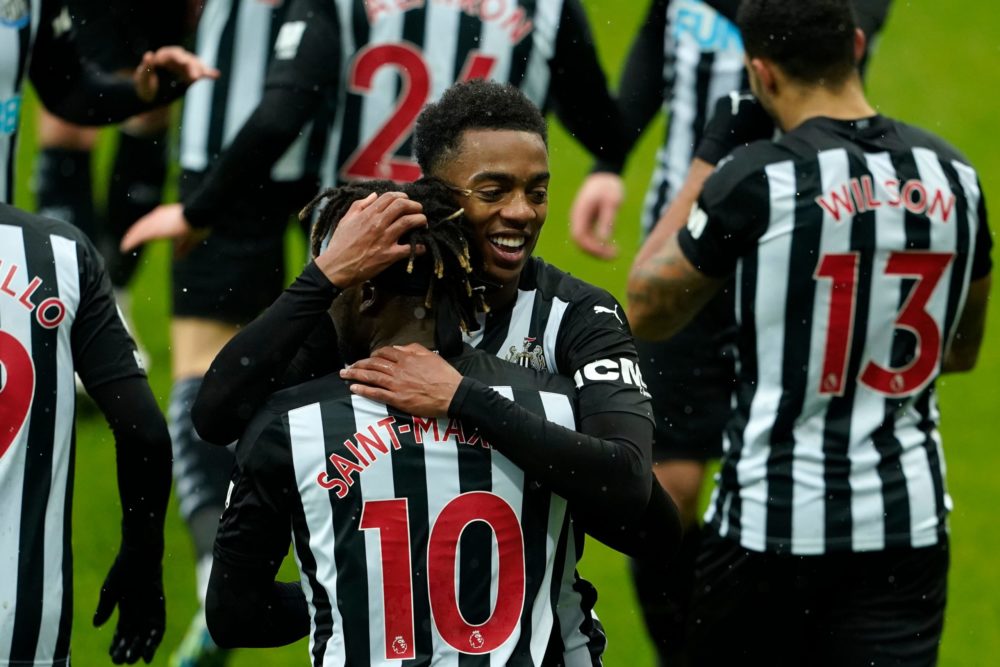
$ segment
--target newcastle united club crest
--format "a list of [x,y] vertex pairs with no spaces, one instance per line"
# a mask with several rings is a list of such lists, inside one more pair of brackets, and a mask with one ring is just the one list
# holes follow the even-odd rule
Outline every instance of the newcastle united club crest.
[[512,345],[509,350],[506,360],[524,367],[539,371],[547,371],[547,365],[545,360],[543,348],[536,342],[536,338],[532,337],[524,337],[523,350],[518,350],[517,347]]

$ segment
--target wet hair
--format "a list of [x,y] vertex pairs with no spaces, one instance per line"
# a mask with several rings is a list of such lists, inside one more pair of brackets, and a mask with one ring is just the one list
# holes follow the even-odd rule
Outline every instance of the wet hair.
[[775,62],[792,78],[805,83],[842,83],[856,67],[854,41],[857,20],[850,0],[742,0],[737,17],[747,57],[763,57]]
[[[481,256],[469,237],[470,227],[464,218],[464,210],[457,207],[453,191],[439,179],[424,178],[415,182],[403,184],[387,180],[363,181],[327,189],[319,193],[299,214],[303,220],[318,209],[317,219],[311,233],[310,248],[313,257],[318,256],[330,241],[333,232],[354,201],[363,199],[372,193],[403,192],[411,199],[420,203],[428,222],[428,227],[411,230],[403,240],[410,245],[410,259],[391,265],[372,280],[375,285],[392,293],[407,295],[423,295],[425,308],[452,312],[457,318],[457,329],[467,332],[478,328],[477,313],[488,312],[482,289],[474,289],[470,279],[482,266]],[[419,244],[428,250],[419,257],[416,251]]]
[[530,132],[539,135],[547,146],[547,127],[544,117],[538,107],[513,85],[483,80],[474,80],[455,84],[446,90],[439,101],[426,106],[417,119],[414,132],[414,152],[418,163],[425,174],[433,174],[442,163],[454,155],[459,148],[464,132],[468,130],[510,130]]

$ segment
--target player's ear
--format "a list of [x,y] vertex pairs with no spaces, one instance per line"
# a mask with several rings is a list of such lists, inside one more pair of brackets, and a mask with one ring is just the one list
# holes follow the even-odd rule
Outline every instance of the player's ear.
[[373,308],[376,304],[378,296],[377,290],[375,286],[372,282],[365,282],[361,288],[361,294],[358,312],[363,313]]
[[752,80],[756,80],[758,86],[763,92],[773,94],[775,88],[776,80],[773,63],[761,58],[751,58],[748,63],[748,68],[750,72]]
[[867,38],[864,32],[859,28],[855,28],[854,45],[854,55],[856,63],[861,63],[864,57],[867,44]]

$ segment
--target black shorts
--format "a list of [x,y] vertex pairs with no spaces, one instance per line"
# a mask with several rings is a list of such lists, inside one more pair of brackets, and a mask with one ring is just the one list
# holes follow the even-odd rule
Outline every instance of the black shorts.
[[731,290],[727,289],[714,298],[687,327],[666,342],[636,341],[643,378],[651,395],[655,420],[653,462],[672,460],[706,461],[721,457],[723,431],[731,412],[731,398],[735,386],[734,349],[735,340]]
[[134,68],[141,59],[143,53],[163,46],[181,44],[185,38],[186,17],[189,4],[187,0],[90,0],[74,5],[74,23],[77,29],[76,42],[80,55],[108,72]]
[[949,550],[946,538],[939,544],[924,548],[895,548],[876,552],[840,553],[817,556],[776,555],[748,551],[733,541],[714,534],[705,537],[695,568],[695,588],[688,623],[692,664],[701,666],[758,664],[776,667],[808,665],[836,667],[919,667],[936,665],[945,609]]
[[[249,322],[277,298],[285,285],[284,235],[291,213],[308,201],[314,190],[314,184],[292,183],[272,184],[266,188],[267,197],[242,198],[233,204],[225,220],[219,222],[208,237],[184,257],[173,262],[172,281],[173,317],[192,317],[240,325]],[[180,189],[182,199],[197,187],[204,174],[186,171],[182,174]]]

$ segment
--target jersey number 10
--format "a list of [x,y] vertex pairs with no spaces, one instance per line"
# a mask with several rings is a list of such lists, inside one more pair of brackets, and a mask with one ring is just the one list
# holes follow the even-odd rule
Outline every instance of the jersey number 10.
[[[427,583],[433,622],[441,638],[456,651],[469,654],[483,654],[497,649],[511,637],[521,616],[525,599],[525,570],[523,536],[518,518],[509,504],[497,495],[486,492],[469,492],[454,497],[445,505],[431,525],[427,549]],[[384,618],[385,658],[389,660],[411,659],[415,657],[413,595],[408,507],[406,499],[366,500],[360,521],[361,530],[378,530],[381,560]],[[480,625],[468,624],[459,608],[456,581],[457,552],[461,534],[468,525],[478,521],[486,523],[494,532],[498,552],[496,605],[489,618]]]
[[[394,156],[395,151],[411,133],[417,117],[431,95],[431,72],[421,53],[414,45],[403,43],[373,45],[361,50],[353,61],[349,74],[349,86],[352,93],[364,94],[372,90],[376,72],[386,67],[398,69],[401,80],[399,102],[389,118],[369,140],[355,151],[342,167],[342,177],[346,180],[387,179],[403,182],[415,181],[421,176],[420,168],[413,160]],[[471,51],[457,81],[489,78],[496,63],[495,57]]]
[[[885,268],[885,275],[913,278],[916,282],[895,318],[894,328],[907,330],[917,339],[913,359],[900,368],[887,368],[870,359],[863,365],[858,378],[861,383],[878,392],[891,397],[904,397],[922,389],[933,376],[942,355],[942,333],[937,323],[926,307],[954,254],[920,251],[898,251],[890,253]],[[815,277],[829,279],[832,283],[827,336],[819,394],[840,396],[844,393],[856,305],[859,253],[825,254],[816,269]]]

